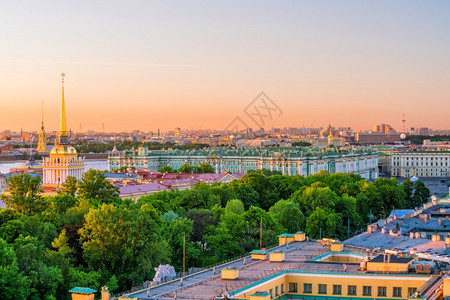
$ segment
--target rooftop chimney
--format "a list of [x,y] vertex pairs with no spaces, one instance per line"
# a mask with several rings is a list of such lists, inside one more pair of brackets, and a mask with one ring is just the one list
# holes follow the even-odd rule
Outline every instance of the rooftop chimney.
[[107,286],[103,286],[102,289],[101,296],[101,300],[110,300],[110,296],[109,291]]

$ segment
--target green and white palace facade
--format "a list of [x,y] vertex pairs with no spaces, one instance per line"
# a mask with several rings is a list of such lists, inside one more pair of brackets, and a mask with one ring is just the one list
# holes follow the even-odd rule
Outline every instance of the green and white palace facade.
[[304,148],[300,149],[294,148],[252,148],[248,149],[230,148],[214,148],[195,150],[180,150],[170,149],[166,150],[150,151],[145,147],[121,151],[113,151],[108,158],[108,167],[109,171],[126,166],[138,168],[146,168],[157,170],[164,166],[169,166],[176,170],[185,164],[193,166],[198,166],[203,163],[207,163],[215,168],[216,174],[225,172],[232,173],[238,172],[244,174],[250,171],[264,168],[273,171],[278,171],[286,175],[300,175],[307,176],[324,170],[330,173],[352,173],[361,175],[363,178],[373,180],[378,177],[378,154],[369,148],[346,150],[336,150]]

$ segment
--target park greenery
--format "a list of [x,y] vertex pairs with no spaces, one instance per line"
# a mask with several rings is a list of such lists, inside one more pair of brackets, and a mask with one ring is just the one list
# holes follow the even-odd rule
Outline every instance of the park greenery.
[[159,150],[171,148],[171,149],[188,150],[203,149],[210,146],[206,144],[192,144],[180,145],[170,142],[161,143],[155,142],[148,142],[126,141],[119,141],[115,142],[111,141],[102,143],[90,143],[85,140],[83,140],[73,145],[76,149],[78,153],[106,153],[113,150],[115,145],[118,151],[128,150],[139,147],[144,146],[148,148],[148,150]]
[[293,141],[292,146],[297,147],[308,147],[312,146],[312,144],[308,142],[302,141],[297,141],[299,142],[294,142]]
[[210,164],[206,163],[202,163],[198,166],[193,166],[186,164],[184,164],[177,170],[169,166],[164,166],[159,169],[159,172],[164,173],[215,173],[215,170]]
[[430,192],[420,180],[413,183],[407,180],[402,184],[393,179],[378,179],[371,183],[354,174],[336,174],[320,173],[306,177],[252,172],[230,183],[208,185],[200,182],[193,189],[164,191],[142,197],[135,202],[128,199],[120,199],[117,188],[106,180],[102,172],[90,170],[78,181],[71,176],[55,196],[43,196],[40,191],[40,180],[24,174],[9,178],[10,195],[1,197],[8,207],[0,210],[0,289],[3,299],[69,299],[68,290],[76,286],[88,287],[100,290],[102,285],[107,285],[112,292],[118,293],[152,279],[159,264],[172,264],[178,272],[182,270],[183,236],[186,236],[186,267],[202,267],[241,255],[259,247],[260,225],[262,219],[262,247],[269,247],[277,243],[277,234],[305,231],[310,238],[329,237],[344,239],[366,226],[370,220],[387,217],[392,209],[416,207],[427,201]]
[[448,135],[432,135],[434,136],[426,135],[407,135],[407,140],[410,140],[412,144],[417,145],[423,145],[423,141],[425,140],[429,140],[434,142],[443,141],[448,141],[450,140],[450,136]]

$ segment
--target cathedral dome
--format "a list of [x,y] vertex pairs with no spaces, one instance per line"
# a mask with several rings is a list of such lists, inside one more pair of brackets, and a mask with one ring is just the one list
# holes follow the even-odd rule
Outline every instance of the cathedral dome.
[[77,155],[77,152],[75,148],[69,145],[55,145],[52,149],[50,153],[50,155]]

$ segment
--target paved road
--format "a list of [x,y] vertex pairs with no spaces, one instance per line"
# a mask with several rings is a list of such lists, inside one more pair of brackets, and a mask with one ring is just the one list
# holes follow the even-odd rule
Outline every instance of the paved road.
[[[162,296],[168,293],[173,293],[181,289],[198,284],[205,281],[219,277],[222,269],[229,267],[233,267],[240,268],[244,266],[244,258],[215,267],[215,274],[213,274],[213,269],[208,269],[198,273],[188,276],[184,277],[183,282],[183,286],[180,286],[180,279],[175,280],[164,284],[159,285],[155,287],[151,287],[147,297],[147,289],[128,294],[130,298],[147,299],[161,299]],[[245,257],[246,262],[246,266],[261,262],[259,261],[252,261],[250,255]],[[287,248],[284,244],[283,246],[279,246],[269,249],[268,253],[278,250]],[[293,247],[293,242],[289,247],[289,248]]]

